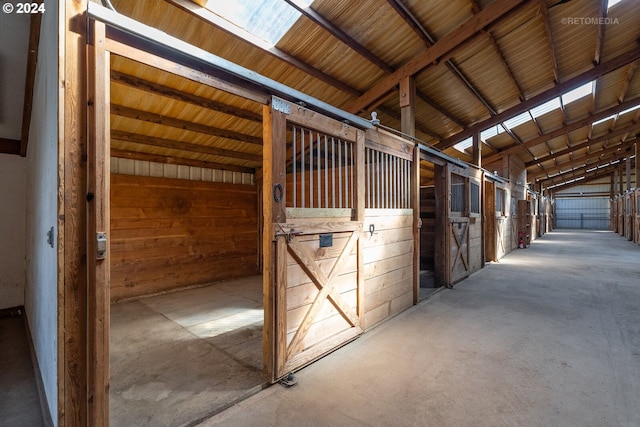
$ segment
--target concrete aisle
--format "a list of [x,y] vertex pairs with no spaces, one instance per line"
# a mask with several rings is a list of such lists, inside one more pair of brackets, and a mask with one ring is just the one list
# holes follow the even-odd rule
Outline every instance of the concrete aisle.
[[356,341],[298,372],[298,385],[288,389],[276,384],[206,421],[200,426],[492,426],[640,426],[640,247],[610,232],[555,231],[538,240],[528,249],[514,251],[499,263],[490,265],[450,290],[443,291],[366,334]]

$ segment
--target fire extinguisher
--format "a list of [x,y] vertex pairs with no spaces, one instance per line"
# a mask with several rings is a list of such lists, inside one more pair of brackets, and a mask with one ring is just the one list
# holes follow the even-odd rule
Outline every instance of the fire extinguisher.
[[524,240],[525,235],[524,231],[520,231],[519,234],[519,242],[518,246],[521,250],[522,249],[526,248]]

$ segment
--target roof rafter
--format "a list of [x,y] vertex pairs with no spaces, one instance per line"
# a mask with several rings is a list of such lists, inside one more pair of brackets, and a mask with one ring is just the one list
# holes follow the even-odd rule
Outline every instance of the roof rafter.
[[[612,172],[619,167],[621,158],[614,159],[610,159],[599,166],[598,169],[592,170],[595,167],[592,165],[573,170],[546,180],[539,181],[547,188],[572,181],[581,178],[580,182],[575,185],[585,182],[595,176],[605,176]],[[602,166],[607,163],[609,164],[606,166]]]
[[629,148],[633,147],[636,141],[628,141],[617,145],[608,147],[592,153],[588,153],[548,169],[531,174],[527,174],[527,180],[539,181],[539,177],[552,178],[551,175],[576,165],[581,164],[584,166],[592,165],[604,160],[609,156],[625,151]]
[[585,174],[583,179],[577,182],[568,182],[555,185],[548,190],[555,192],[567,189],[578,185],[582,185],[608,176],[613,176],[613,168],[602,171],[598,171],[598,173],[593,173]]
[[111,114],[161,125],[177,128],[183,130],[195,132],[256,145],[262,146],[262,138],[225,129],[218,128],[203,124],[180,119],[155,113],[140,110],[115,104],[111,104]]
[[523,150],[545,142],[546,141],[561,136],[590,124],[596,121],[634,106],[640,104],[640,97],[623,103],[611,108],[602,111],[596,114],[579,120],[520,144],[513,145],[489,156],[483,162],[491,163],[500,159],[507,155],[516,153]]
[[33,94],[35,81],[37,60],[38,56],[40,34],[42,14],[32,14],[30,17],[30,30],[27,57],[27,64],[24,96],[22,122],[20,148],[20,156],[25,157],[27,154],[27,150],[29,138],[29,131],[31,120],[33,101]]
[[[586,148],[599,143],[608,141],[622,135],[624,136],[633,131],[640,128],[640,123],[634,123],[623,128],[609,132],[593,139],[589,139],[581,143],[576,144],[567,148],[529,162],[525,162],[525,167],[530,167],[556,158],[556,157],[571,153],[581,149]],[[625,140],[621,138],[621,140],[615,144],[623,143]]]
[[[304,16],[331,34],[350,48],[371,62],[379,68],[388,73],[393,73],[396,69],[374,54],[368,49],[355,40],[320,14],[311,8],[304,5],[298,0],[284,0],[290,5],[300,12]],[[451,121],[462,128],[465,127],[464,123],[443,107],[438,104],[425,94],[417,89],[416,95],[427,104]],[[437,140],[443,139],[440,136]],[[425,133],[430,133],[422,130]]]
[[436,147],[440,149],[445,149],[454,145],[460,141],[499,123],[507,120],[559,96],[568,91],[576,88],[587,82],[591,81],[598,77],[628,64],[636,60],[640,59],[640,48],[637,47],[632,50],[616,57],[564,82],[557,85],[550,89],[532,97],[525,101],[494,116],[477,123],[469,128],[451,136],[437,144]]
[[434,44],[424,50],[395,71],[395,72],[383,79],[363,95],[346,106],[346,110],[355,113],[365,110],[370,105],[396,87],[403,79],[416,74],[431,65],[436,63],[448,54],[465,44],[481,30],[497,20],[524,2],[516,0],[496,0],[490,4],[480,13],[474,15],[464,23]]
[[548,9],[547,7],[546,0],[539,0],[540,6],[541,15],[545,30],[547,44],[553,69],[554,77],[554,83],[557,84],[560,82],[558,65],[556,57],[555,46],[551,29]]
[[608,13],[608,0],[599,0],[600,6],[600,18],[598,25],[598,34],[597,34],[595,50],[593,63],[596,65],[600,63],[602,52],[606,27],[605,23],[605,19]]
[[111,70],[111,82],[115,82],[162,96],[208,109],[231,115],[243,119],[255,122],[262,123],[262,115],[252,111],[235,107],[206,98],[182,91],[131,75],[114,70]]

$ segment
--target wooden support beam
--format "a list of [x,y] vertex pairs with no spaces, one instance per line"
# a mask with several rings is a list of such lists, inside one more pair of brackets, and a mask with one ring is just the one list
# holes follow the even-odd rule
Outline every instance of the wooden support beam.
[[[558,184],[572,180],[581,179],[599,171],[604,170],[611,172],[615,168],[621,168],[623,163],[621,160],[625,157],[623,153],[622,155],[615,155],[604,162],[599,164],[592,164],[568,171],[559,174],[549,178],[541,180],[547,188]],[[593,169],[598,166],[600,167],[597,169]],[[613,168],[610,170],[607,168]]]
[[426,49],[377,84],[356,100],[347,105],[345,109],[353,113],[358,113],[392,90],[405,78],[414,75],[440,60],[448,54],[462,45],[474,36],[481,30],[497,20],[511,10],[523,3],[519,0],[496,0],[488,5],[482,12],[474,15],[468,20],[432,46]]
[[29,133],[33,102],[33,96],[37,63],[42,15],[37,13],[30,16],[30,31],[27,56],[27,64],[23,108],[21,133],[20,156],[26,157],[29,138]]
[[161,125],[204,134],[227,139],[258,145],[262,146],[262,138],[254,136],[202,124],[167,116],[118,105],[111,103],[111,114]]
[[256,172],[255,168],[244,167],[230,164],[204,161],[179,157],[151,154],[124,150],[111,148],[110,153],[112,158],[120,158],[124,159],[145,161],[165,164],[186,166],[197,167],[207,169],[212,169],[232,171],[251,174]]
[[555,45],[552,34],[549,15],[548,8],[546,0],[539,0],[540,5],[541,17],[545,30],[547,45],[549,50],[550,58],[554,76],[554,83],[558,84],[560,81],[557,60],[555,49]]
[[[109,139],[110,121],[109,112],[110,88],[110,55],[105,49],[106,28],[103,22],[93,22],[93,44],[89,46],[87,58],[88,98],[88,110],[87,181],[87,227],[88,231],[87,248],[87,314],[88,334],[87,338],[88,352],[88,402],[87,417],[92,426],[109,427],[109,404],[110,376],[109,351],[110,327],[110,253],[109,244],[111,240],[110,227],[110,166]],[[105,252],[100,255],[97,235],[104,235],[106,242]]]
[[3,138],[0,138],[0,154],[10,154],[19,155],[21,152],[21,140],[15,140]]
[[185,92],[147,80],[120,72],[112,69],[111,74],[111,80],[114,82],[176,100],[194,105],[200,107],[230,115],[242,119],[262,123],[262,115],[249,110],[243,109]]
[[183,66],[173,61],[112,39],[107,39],[106,44],[108,50],[113,53],[143,64],[187,79],[213,88],[263,104],[267,103],[268,99],[268,94],[244,88],[204,72]]
[[262,160],[262,155],[258,154],[245,153],[237,151],[218,148],[210,146],[190,143],[145,135],[122,131],[115,130],[111,131],[111,140],[116,140],[172,149],[189,151],[197,153],[224,157],[260,163]]
[[481,132],[492,126],[505,121],[561,95],[566,92],[576,88],[587,82],[591,81],[601,76],[639,59],[640,59],[640,48],[637,47],[632,50],[616,57],[589,70],[531,98],[494,116],[477,123],[458,133],[448,138],[435,145],[440,149],[446,149],[471,136],[476,132]]
[[545,142],[546,141],[568,133],[590,124],[596,121],[634,106],[640,103],[640,98],[638,98],[624,103],[576,121],[556,130],[552,131],[528,141],[518,144],[513,145],[491,155],[484,159],[485,164],[494,162],[507,155],[517,153],[526,149]]
[[608,0],[599,0],[599,12],[598,34],[596,40],[596,44],[593,63],[594,65],[598,65],[600,63],[604,41],[606,24],[605,26],[605,19],[608,13]]
[[628,149],[632,148],[635,142],[626,142],[621,144],[603,149],[595,152],[589,153],[577,158],[571,159],[565,163],[559,164],[551,168],[532,173],[528,175],[528,179],[534,180],[538,181],[540,177],[545,177],[545,179],[550,177],[550,175],[581,164],[588,165],[592,165],[606,159],[612,155],[623,153]]
[[401,131],[404,133],[415,137],[415,132],[416,128],[415,124],[416,94],[415,79],[412,77],[407,77],[400,83],[400,96],[399,103],[401,111]]
[[636,144],[634,148],[634,150],[636,157],[636,166],[635,170],[636,184],[636,188],[640,188],[640,161],[637,160],[640,159],[640,143],[636,138]]
[[529,167],[540,164],[566,154],[569,154],[577,150],[601,143],[602,142],[610,140],[617,137],[617,136],[624,135],[636,129],[640,129],[640,123],[633,123],[630,125],[625,127],[584,142],[575,145],[529,162],[525,162],[525,167]]
[[473,134],[472,157],[472,163],[480,168],[482,165],[482,160],[481,156],[482,148],[482,142],[480,138],[480,133]]
[[88,6],[88,0],[67,0],[60,8],[61,17],[58,21],[58,55],[60,63],[58,77],[59,97],[58,104],[53,104],[51,108],[58,108],[58,181],[57,246],[57,302],[58,354],[57,358],[58,416],[57,425],[67,427],[83,427],[97,422],[88,418],[88,382],[87,368],[89,361],[87,351],[88,320],[87,315],[87,169],[87,52],[87,21],[85,13]]
[[625,168],[626,168],[625,172],[626,178],[626,190],[628,191],[632,189],[631,180],[631,157],[632,153],[631,148],[629,148],[626,154]]
[[608,169],[598,173],[588,174],[584,176],[584,179],[577,182],[571,182],[561,183],[554,186],[551,190],[551,199],[555,198],[555,193],[558,191],[564,190],[578,185],[582,185],[611,175],[612,174],[611,169]]

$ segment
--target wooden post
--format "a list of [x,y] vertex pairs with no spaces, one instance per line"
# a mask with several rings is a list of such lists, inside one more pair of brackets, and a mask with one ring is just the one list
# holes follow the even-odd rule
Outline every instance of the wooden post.
[[618,170],[617,168],[618,176],[618,194],[623,194],[624,192],[624,182],[622,177],[623,175],[623,165],[621,161],[618,165]]
[[[109,426],[109,347],[110,303],[109,287],[110,283],[110,260],[109,256],[110,226],[110,115],[110,55],[105,49],[106,28],[103,22],[93,22],[93,45],[88,48],[88,137],[87,158],[88,164],[87,215],[88,227],[87,231],[88,329],[88,420],[95,426]],[[105,236],[105,253],[99,253],[97,235]]]
[[481,133],[477,132],[473,134],[473,153],[472,151],[473,158],[472,163],[480,168],[481,166],[482,168],[481,156],[482,144],[481,146],[480,134]]
[[413,249],[413,290],[414,296],[413,300],[415,305],[419,302],[420,294],[420,233],[421,229],[420,208],[420,149],[417,143],[413,149],[413,160],[411,164],[411,206],[413,210],[413,238],[414,242]]
[[626,158],[626,189],[627,191],[631,189],[632,188],[631,181],[631,151],[632,150],[628,149],[628,154]]
[[401,131],[408,135],[415,136],[415,99],[416,95],[415,85],[415,81],[413,77],[409,76],[400,81],[400,98],[399,102],[401,110]]
[[640,151],[640,143],[636,142],[635,145],[635,186],[636,188],[640,188],[640,163],[639,159]]
[[58,112],[59,151],[58,166],[59,185],[58,200],[58,354],[58,427],[88,426],[94,421],[87,418],[87,277],[86,263],[87,229],[86,200],[87,180],[86,145],[87,123],[86,45],[87,33],[85,14],[88,0],[69,0],[59,3],[59,54],[60,62]]
[[[278,299],[283,297],[283,292],[278,292],[277,284],[283,282],[282,275],[286,274],[286,260],[282,260],[280,255],[286,255],[286,246],[282,249],[282,243],[274,243],[275,229],[275,223],[286,221],[285,204],[286,185],[285,164],[286,119],[283,113],[273,110],[270,105],[264,105],[263,110],[263,173],[262,177],[263,189],[263,267],[264,322],[263,333],[263,366],[265,374],[271,381],[275,381],[278,368],[277,358],[283,359],[286,352],[281,348],[276,349],[276,345],[283,345],[281,337],[275,337],[285,325],[280,325],[283,315],[276,310]],[[280,187],[275,186],[280,183]]]
[[[365,149],[366,139],[365,132],[358,130],[357,133],[355,147],[355,183],[355,197],[356,203],[355,220],[363,224],[365,217],[365,199],[366,195],[365,168]],[[365,307],[364,272],[364,247],[362,237],[365,233],[361,228],[357,244],[357,314],[362,329],[364,330],[366,326],[364,321]]]
[[615,169],[613,173],[613,185],[612,192],[614,195],[618,193],[619,182],[620,178],[619,173],[619,169]]

